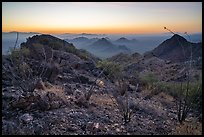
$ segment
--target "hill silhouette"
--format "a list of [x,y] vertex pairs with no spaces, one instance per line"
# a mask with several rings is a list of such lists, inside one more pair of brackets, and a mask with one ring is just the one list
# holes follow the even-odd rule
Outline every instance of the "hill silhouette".
[[163,42],[157,47],[150,52],[150,54],[153,54],[153,56],[159,57],[159,58],[172,61],[173,62],[180,62],[189,61],[191,56],[191,47],[192,49],[192,58],[193,60],[197,60],[200,57],[202,57],[202,43],[192,43],[188,41],[183,37],[177,34],[176,34],[171,37],[171,38],[166,40]]

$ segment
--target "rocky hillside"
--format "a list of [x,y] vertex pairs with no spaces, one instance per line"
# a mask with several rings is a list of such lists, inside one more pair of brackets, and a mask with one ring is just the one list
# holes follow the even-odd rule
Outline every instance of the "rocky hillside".
[[136,53],[129,55],[131,54],[128,54],[120,53],[116,55],[106,59],[109,61],[112,61],[124,66],[128,65],[132,63],[137,62],[142,58],[142,54],[141,56],[140,54],[135,52]]
[[[26,43],[21,44],[21,48],[12,51],[10,55],[2,56],[2,134],[5,135],[13,134],[18,135],[99,135],[103,134],[124,135],[148,135],[187,134],[201,134],[202,123],[195,118],[194,111],[190,112],[190,116],[186,119],[192,123],[183,123],[191,126],[184,129],[186,130],[181,130],[182,126],[178,123],[175,98],[162,91],[156,95],[152,95],[149,90],[140,86],[138,91],[138,85],[126,78],[121,80],[117,79],[115,83],[111,82],[103,72],[103,70],[96,67],[96,62],[97,58],[93,58],[82,51],[75,49],[74,45],[49,35],[39,35],[28,39]],[[133,63],[142,62],[143,57],[138,54],[134,54],[129,57],[135,59],[139,57],[138,61]],[[153,59],[144,62],[150,63]],[[184,132],[188,129],[188,133]]]
[[[78,56],[83,59],[88,60],[92,60],[97,61],[100,59],[93,55],[87,52],[88,51],[80,50],[76,49],[74,45],[65,41],[50,35],[37,35],[30,38],[29,37],[26,43],[21,43],[22,47],[25,47],[30,49],[32,54],[35,54],[35,49],[36,51],[38,47],[43,45],[46,49],[46,47],[51,48],[54,50],[66,51],[67,52],[72,53]],[[40,56],[39,55],[37,56],[34,55],[36,58]]]

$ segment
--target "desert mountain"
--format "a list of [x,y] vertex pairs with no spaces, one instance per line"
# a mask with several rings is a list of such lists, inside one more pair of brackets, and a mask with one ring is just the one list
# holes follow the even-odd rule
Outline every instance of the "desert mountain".
[[122,45],[118,46],[112,43],[105,38],[101,38],[103,39],[100,39],[90,45],[86,46],[86,49],[93,54],[97,55],[98,57],[105,58],[110,57],[119,53],[125,53],[129,54],[130,52],[130,51],[126,46]]
[[37,35],[28,38],[26,43],[22,43],[21,46],[24,47],[28,48],[32,51],[33,55],[33,58],[37,58],[41,57],[43,60],[44,56],[42,52],[41,55],[36,56],[35,54],[39,48],[43,45],[46,51],[45,50],[46,55],[48,52],[48,56],[52,56],[53,55],[49,55],[49,50],[47,49],[51,48],[53,50],[58,50],[62,51],[69,52],[83,59],[93,60],[97,61],[99,59],[90,53],[86,51],[77,49],[75,47],[72,43],[69,43],[65,41],[51,35],[46,35],[42,34],[44,35]]
[[76,48],[81,49],[85,49],[86,51],[86,46],[87,46],[97,41],[98,40],[100,39],[98,38],[90,38],[90,39],[86,37],[82,36],[83,37],[78,37],[71,39],[63,39],[66,41],[70,43],[73,43],[74,44]]
[[89,39],[85,37],[79,37],[75,38],[69,41],[74,42],[87,42]]
[[130,40],[124,37],[122,37],[113,42],[119,44],[125,44],[130,45],[133,44],[131,45],[136,44],[134,43],[138,41],[135,39]]
[[122,37],[120,38],[114,42],[124,43],[129,42],[131,41],[126,38]]
[[199,59],[199,57],[202,57],[202,43],[192,43],[188,41],[184,38],[181,36],[177,34],[176,34],[171,37],[171,38],[166,40],[163,42],[157,47],[150,52],[150,54],[154,54],[153,55],[162,59],[169,60],[173,62],[178,62],[189,61],[191,56],[191,45],[192,47],[192,59],[195,60]]

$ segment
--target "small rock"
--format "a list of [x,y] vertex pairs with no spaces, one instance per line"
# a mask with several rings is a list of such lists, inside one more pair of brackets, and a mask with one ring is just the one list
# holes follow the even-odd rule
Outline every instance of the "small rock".
[[27,114],[23,114],[20,118],[20,122],[21,121],[24,123],[28,123],[32,121],[33,120],[33,116],[29,115],[31,114],[25,113]]
[[115,131],[120,132],[120,129],[118,128],[115,129],[117,130]]
[[99,127],[99,123],[95,123],[94,126],[94,127],[98,129]]
[[136,90],[136,86],[129,84],[128,87],[128,91],[135,91]]
[[101,130],[100,129],[99,127],[100,127],[99,123],[88,122],[86,128],[87,129],[93,133],[94,133]]
[[118,124],[116,123],[112,126],[118,126]]

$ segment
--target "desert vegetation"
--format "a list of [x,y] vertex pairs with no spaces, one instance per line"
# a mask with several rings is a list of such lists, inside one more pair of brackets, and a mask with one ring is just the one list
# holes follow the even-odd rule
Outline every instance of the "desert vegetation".
[[[200,125],[197,121],[201,122],[202,116],[202,73],[196,73],[193,64],[173,63],[164,61],[155,57],[146,58],[135,53],[131,56],[124,56],[125,60],[121,54],[118,60],[117,56],[111,59],[102,60],[92,55],[85,50],[76,49],[73,44],[64,41],[50,35],[37,35],[30,38],[18,48],[11,49],[10,54],[2,56],[2,75],[3,73],[2,82],[2,112],[3,126],[2,128],[3,134],[43,134],[47,135],[54,134],[116,134],[181,134],[187,129],[189,134],[194,134],[192,124],[197,125],[196,134],[201,134],[200,129]],[[169,81],[168,74],[161,71],[172,71],[174,75],[171,75],[171,81]],[[178,79],[177,75],[183,79],[176,81]],[[156,70],[151,66],[157,66]]]

